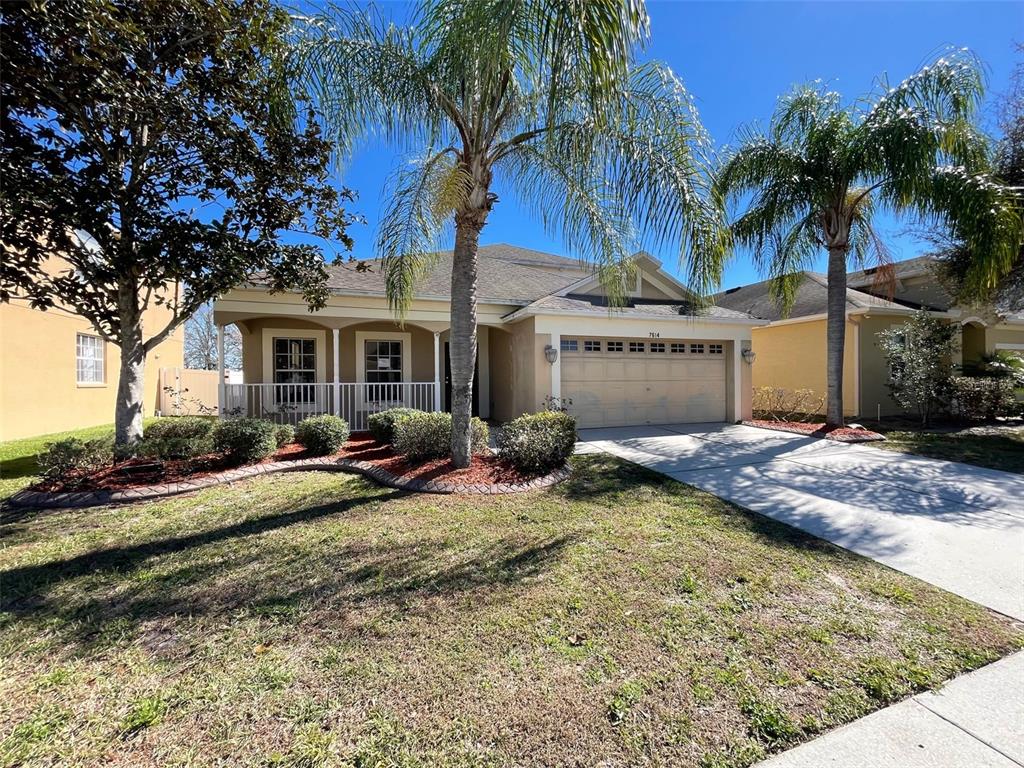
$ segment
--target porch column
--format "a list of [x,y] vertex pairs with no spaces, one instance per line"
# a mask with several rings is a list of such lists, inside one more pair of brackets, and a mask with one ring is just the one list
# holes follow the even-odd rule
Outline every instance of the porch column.
[[335,415],[341,417],[341,400],[340,377],[340,329],[334,327],[333,332],[333,388],[334,410]]
[[439,342],[440,333],[435,331],[433,335],[434,367],[434,392],[433,405],[435,413],[441,411],[440,367],[440,340]]
[[218,381],[218,410],[219,414],[224,414],[226,407],[226,402],[225,397],[226,393],[224,359],[224,341],[225,325],[217,325],[217,347]]

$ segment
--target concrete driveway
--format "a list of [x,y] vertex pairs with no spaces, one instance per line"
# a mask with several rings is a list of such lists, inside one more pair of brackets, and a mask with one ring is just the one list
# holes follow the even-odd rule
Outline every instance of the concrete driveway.
[[850,445],[738,425],[718,424],[679,425],[581,430],[579,452],[606,451],[813,534],[1015,618],[1024,621],[1024,476],[882,450],[863,445]]

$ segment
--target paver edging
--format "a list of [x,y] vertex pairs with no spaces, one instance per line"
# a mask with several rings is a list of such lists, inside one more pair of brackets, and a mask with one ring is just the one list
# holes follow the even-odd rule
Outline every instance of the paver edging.
[[440,482],[435,480],[397,476],[376,465],[352,459],[318,457],[284,462],[272,462],[236,468],[199,478],[172,483],[164,483],[115,491],[48,492],[24,490],[17,492],[6,501],[9,505],[17,507],[50,508],[81,508],[111,504],[128,503],[172,496],[191,492],[216,485],[228,484],[261,475],[300,471],[337,471],[363,475],[385,486],[404,491],[440,494],[486,495],[520,493],[550,487],[568,478],[571,473],[569,465],[565,464],[544,476],[520,483],[473,484]]

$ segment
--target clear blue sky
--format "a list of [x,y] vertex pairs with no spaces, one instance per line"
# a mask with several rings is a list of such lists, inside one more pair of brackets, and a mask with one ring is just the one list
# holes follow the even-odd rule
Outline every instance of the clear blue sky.
[[[1013,42],[1024,40],[1024,4],[1007,2],[675,2],[647,2],[651,20],[651,40],[644,56],[665,62],[679,75],[696,100],[704,123],[718,146],[734,140],[737,127],[755,121],[766,123],[778,97],[794,84],[821,78],[850,100],[866,93],[880,74],[896,83],[933,59],[947,46],[968,47],[988,66],[989,98],[1006,89],[1011,69],[1018,56]],[[367,224],[352,228],[357,258],[371,257],[385,180],[401,158],[389,147],[373,147],[360,151],[344,171],[343,182],[360,194],[354,209],[367,218]],[[565,253],[561,243],[552,240],[514,198],[503,195],[482,234],[481,243],[506,242],[557,253]],[[907,224],[887,218],[878,223],[895,260],[916,256],[922,246],[903,233]],[[746,254],[739,252],[728,266],[723,284],[725,288],[760,279]],[[381,4],[382,12],[404,19],[408,8],[398,2]],[[670,271],[676,272],[675,254],[656,254]],[[991,127],[991,109],[986,109],[985,122]],[[824,254],[816,268],[824,270]]]

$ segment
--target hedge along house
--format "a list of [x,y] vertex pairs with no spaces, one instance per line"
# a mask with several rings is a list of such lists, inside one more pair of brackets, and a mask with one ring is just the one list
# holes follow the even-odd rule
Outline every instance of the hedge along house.
[[[480,247],[478,282],[478,357],[473,390],[473,414],[500,421],[544,409],[553,398],[568,405],[581,427],[734,421],[749,417],[751,405],[750,329],[764,323],[741,312],[715,307],[697,310],[691,293],[647,254],[637,253],[637,276],[625,307],[610,309],[593,271],[575,259],[504,245]],[[404,324],[397,324],[388,306],[379,261],[352,262],[329,267],[331,297],[324,309],[310,314],[298,293],[271,294],[257,283],[238,287],[214,304],[217,325],[236,324],[242,332],[244,384],[222,384],[221,407],[225,415],[246,414],[293,422],[313,413],[337,413],[357,429],[365,429],[367,414],[400,405],[425,410],[449,410],[448,356],[450,255],[422,279]]]
[[[892,279],[884,282],[878,268],[849,273],[846,306],[846,334],[844,354],[844,415],[870,418],[900,414],[904,411],[891,399],[888,388],[889,374],[887,363],[877,343],[877,334],[890,327],[903,324],[908,316],[922,308],[961,327],[960,352],[950,363],[957,366],[979,360],[1000,350],[1024,356],[1024,313],[1013,311],[1013,302],[1003,302],[1002,306],[960,307],[943,287],[934,270],[935,258],[925,256],[895,263]],[[810,389],[823,398],[826,390],[826,335],[827,277],[806,271],[790,313],[785,317],[771,296],[768,281],[731,289],[714,297],[717,304],[770,321],[753,331],[753,348],[758,360],[753,372],[753,388]]]

